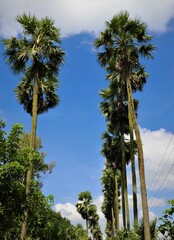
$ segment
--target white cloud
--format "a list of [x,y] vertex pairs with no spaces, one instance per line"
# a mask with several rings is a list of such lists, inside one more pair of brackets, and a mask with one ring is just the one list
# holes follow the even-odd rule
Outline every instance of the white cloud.
[[75,205],[71,203],[68,203],[62,204],[59,203],[55,205],[55,210],[56,212],[60,212],[62,216],[68,219],[73,223],[71,224],[82,223],[83,223],[83,219],[82,219],[80,214],[77,212],[76,207]]
[[[59,203],[54,206],[56,212],[60,212],[62,216],[70,220],[73,225],[76,225],[78,223],[82,224],[84,228],[86,227],[85,222],[86,221],[82,219],[81,215],[77,212],[75,204],[69,203],[62,204]],[[94,200],[94,203],[97,207],[97,212],[99,216],[99,223],[102,231],[104,234],[104,230],[106,225],[106,221],[104,215],[101,210],[102,200],[103,202],[103,196],[100,196]]]
[[46,15],[54,19],[57,26],[61,28],[62,36],[79,33],[83,31],[96,32],[103,30],[105,20],[109,20],[121,10],[128,10],[132,17],[140,17],[143,21],[147,22],[150,29],[159,32],[166,31],[168,27],[167,24],[169,20],[173,17],[173,0],[152,0],[154,1],[146,0],[137,1],[135,0],[121,0],[123,1],[115,0],[50,0],[37,0],[33,1],[29,0],[1,0],[0,5],[0,35],[5,36],[9,36],[14,35],[20,30],[18,25],[15,21],[15,16],[21,14],[25,11],[27,13],[35,14],[39,17],[42,17]]

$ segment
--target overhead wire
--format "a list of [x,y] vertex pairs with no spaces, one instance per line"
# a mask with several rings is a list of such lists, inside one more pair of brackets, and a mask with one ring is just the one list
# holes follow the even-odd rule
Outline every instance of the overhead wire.
[[[152,186],[151,189],[155,188],[156,185],[154,181],[155,181],[157,174],[160,168],[166,154],[171,142],[174,135],[172,133],[172,135],[169,140],[168,145],[167,145],[164,153],[161,159],[157,169],[156,169],[155,173],[152,178],[152,180],[149,185],[150,187],[152,184],[153,188]],[[160,172],[160,176],[161,175],[166,165],[166,162],[162,170],[162,172]]]
[[163,189],[159,192],[161,193],[157,195],[160,196],[162,195],[164,191],[166,186],[167,186],[168,182],[172,182],[172,186],[174,186],[174,175],[171,175],[170,178],[167,178],[166,183],[163,187]]
[[[166,176],[159,187],[151,201],[149,205],[149,209],[150,208],[152,204],[155,200],[156,197],[162,188],[162,187],[170,174],[172,170],[173,168],[174,170],[174,161],[171,167],[166,175]],[[169,160],[171,156],[174,149],[174,146],[171,151],[167,161]]]

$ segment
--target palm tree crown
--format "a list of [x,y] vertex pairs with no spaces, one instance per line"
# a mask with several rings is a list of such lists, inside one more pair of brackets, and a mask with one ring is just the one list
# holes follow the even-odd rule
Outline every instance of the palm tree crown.
[[38,19],[34,16],[26,15],[25,13],[21,16],[17,16],[16,20],[22,25],[23,31],[23,37],[21,38],[12,37],[11,39],[4,39],[3,41],[6,47],[5,55],[8,56],[7,64],[8,62],[16,73],[17,72],[25,71],[27,64],[32,67],[30,68],[31,73],[35,73],[36,69],[40,70],[38,74],[42,77],[42,74],[47,70],[46,72],[52,74],[52,73],[57,74],[59,70],[59,65],[65,61],[63,59],[64,53],[56,44],[61,44],[59,30],[54,26],[54,22],[50,18],[46,17],[42,19]]

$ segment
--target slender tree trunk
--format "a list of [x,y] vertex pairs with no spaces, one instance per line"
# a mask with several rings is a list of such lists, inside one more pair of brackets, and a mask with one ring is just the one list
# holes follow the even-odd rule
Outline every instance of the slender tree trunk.
[[127,182],[126,164],[125,157],[125,146],[124,139],[124,135],[122,132],[121,137],[122,153],[122,169],[123,173],[124,185],[124,193],[125,209],[126,224],[126,228],[129,229],[130,229],[130,223],[129,210],[128,197]]
[[134,145],[133,129],[133,125],[131,116],[130,115],[130,111],[128,111],[129,125],[130,141],[130,154],[131,162],[132,178],[132,185],[133,201],[133,207],[134,221],[134,225],[137,225],[138,223],[138,215],[137,198],[137,186],[136,179],[135,162]]
[[93,224],[91,227],[92,239],[93,240],[94,240],[94,229]]
[[87,237],[88,235],[88,220],[86,218],[86,227]]
[[128,194],[127,181],[127,177],[126,164],[125,166],[125,199],[126,213],[127,225],[127,229],[130,230],[130,220],[129,209]]
[[118,192],[118,177],[116,171],[115,173],[115,230],[117,231],[119,228],[119,207]]
[[148,207],[147,196],[146,186],[145,177],[144,160],[142,143],[139,129],[135,112],[134,107],[134,105],[132,95],[132,89],[131,85],[130,80],[128,77],[126,80],[126,85],[128,97],[128,108],[130,112],[130,115],[132,119],[133,124],[135,131],[136,138],[138,151],[138,162],[139,168],[140,186],[141,190],[142,208],[143,212],[144,230],[144,234],[145,240],[150,240],[151,238],[150,234],[149,215]]
[[125,184],[124,175],[123,170],[124,172],[123,167],[123,156],[122,159],[122,164],[121,179],[121,188],[122,192],[121,190],[122,196],[122,213],[123,223],[123,227],[126,228],[126,220],[125,205]]
[[[37,119],[38,101],[38,76],[35,80],[34,86],[33,89],[33,95],[32,112],[32,126],[30,142],[30,146],[34,151],[35,149],[36,134],[37,124]],[[27,235],[28,217],[28,209],[27,207],[24,211],[24,217],[22,225],[21,234],[21,239],[24,240],[26,239]],[[31,160],[29,163],[30,166],[29,169],[27,173],[26,184],[26,196],[27,198],[30,193],[30,181],[32,180],[33,176],[33,165]]]
[[121,137],[122,153],[122,169],[123,179],[122,177],[124,184],[124,190],[123,188],[124,195],[122,200],[124,201],[124,205],[125,209],[124,211],[125,215],[125,225],[124,227],[128,229],[130,229],[130,224],[129,209],[128,198],[127,181],[126,167],[125,154],[125,146],[124,139],[124,135],[122,132]]

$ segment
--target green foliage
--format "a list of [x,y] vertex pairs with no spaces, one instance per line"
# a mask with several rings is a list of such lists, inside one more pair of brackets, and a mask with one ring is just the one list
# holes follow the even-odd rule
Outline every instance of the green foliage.
[[174,199],[170,200],[168,200],[168,203],[171,205],[169,209],[167,209],[163,212],[163,216],[160,218],[158,219],[163,222],[160,225],[158,229],[163,235],[166,240],[174,239]]
[[141,240],[141,239],[137,233],[136,233],[132,230],[128,230],[124,228],[121,229],[116,232],[116,238],[113,239],[116,240]]
[[[124,228],[121,229],[116,232],[116,238],[113,239],[116,240],[143,240],[145,239],[144,234],[144,224],[142,219],[139,224],[133,227],[135,228],[132,228],[134,229],[128,230]],[[150,232],[151,240],[157,240],[158,238],[158,231],[156,225],[156,219],[150,222]]]
[[[139,224],[134,226],[134,231],[140,238],[140,240],[145,240],[144,231],[144,223],[142,218]],[[157,220],[155,219],[151,221],[150,224],[150,232],[151,240],[157,240],[158,238],[158,231],[156,226]]]
[[19,217],[22,212],[22,204],[25,198],[24,195],[24,178],[26,171],[26,167],[22,164],[21,157],[19,153],[20,144],[20,139],[23,134],[23,129],[21,125],[17,124],[13,125],[12,129],[8,137],[4,131],[5,123],[1,121],[0,132],[0,144],[1,148],[0,159],[0,193],[1,191],[0,198],[0,217],[1,221],[0,228],[0,237],[4,236],[10,229],[18,227]]
[[1,135],[0,142],[1,149],[0,160],[0,193],[1,191],[0,200],[0,219],[4,219],[0,225],[0,235],[2,236],[8,233],[7,235],[14,236],[17,234],[21,219],[23,209],[26,205],[25,186],[26,173],[29,167],[29,161],[31,160],[35,162],[35,166],[37,166],[34,171],[36,173],[36,177],[40,176],[40,172],[44,169],[43,165],[43,156],[38,152],[33,152],[31,148],[26,145],[25,147],[21,145],[22,140],[25,135],[21,124],[14,124],[9,134],[7,135],[4,130],[5,124],[1,120],[0,137]]
[[[41,189],[42,185],[40,181],[42,174],[52,170],[52,166],[45,164],[44,160],[45,154],[39,152],[40,148],[42,147],[41,140],[37,138],[36,145],[37,151],[34,151],[28,146],[30,141],[30,135],[24,133],[23,128],[21,124],[14,124],[9,134],[6,134],[5,129],[5,123],[0,119],[0,193],[0,239],[4,240],[19,239],[21,229],[23,210],[27,208],[29,212],[28,233],[28,239],[37,240],[88,240],[86,232],[81,225],[73,226],[70,221],[64,218],[58,213],[52,210],[52,207],[54,203],[54,199],[52,195],[45,197],[42,193]],[[34,179],[29,183],[30,190],[28,195],[25,194],[25,188],[26,174],[29,167],[29,161],[33,161],[34,171]]]

